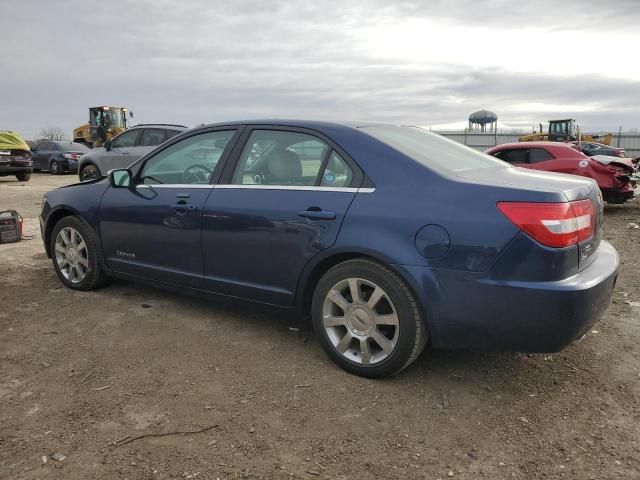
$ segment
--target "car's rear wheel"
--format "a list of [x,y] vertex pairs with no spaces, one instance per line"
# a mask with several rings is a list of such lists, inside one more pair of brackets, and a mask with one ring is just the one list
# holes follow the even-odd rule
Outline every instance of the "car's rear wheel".
[[428,338],[425,321],[416,299],[409,287],[396,273],[379,263],[363,258],[342,263],[332,268],[320,280],[313,295],[312,318],[315,332],[324,350],[342,368],[352,373],[371,378],[379,378],[396,374],[412,363],[424,349]]
[[31,178],[31,174],[29,173],[18,173],[17,175],[16,173],[16,178],[20,181],[27,181]]
[[79,177],[81,181],[86,181],[95,179],[100,177],[101,174],[97,166],[92,164],[87,164],[80,170]]
[[80,220],[72,215],[61,219],[54,227],[51,238],[50,250],[55,270],[61,280],[67,287],[78,290],[92,290],[98,288],[106,283],[108,278],[99,261],[97,247],[87,226]]
[[55,175],[59,175],[63,173],[64,173],[64,169],[60,163],[60,162],[53,160],[50,165],[50,170],[51,174]]

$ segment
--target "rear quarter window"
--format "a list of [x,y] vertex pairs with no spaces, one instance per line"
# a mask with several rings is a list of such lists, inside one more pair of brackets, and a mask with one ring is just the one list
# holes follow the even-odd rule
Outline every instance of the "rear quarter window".
[[551,153],[546,150],[542,148],[532,148],[529,152],[529,162],[532,164],[554,159],[555,158]]
[[515,149],[509,149],[500,151],[493,154],[496,157],[510,164],[523,164],[527,163],[527,149],[521,148]]

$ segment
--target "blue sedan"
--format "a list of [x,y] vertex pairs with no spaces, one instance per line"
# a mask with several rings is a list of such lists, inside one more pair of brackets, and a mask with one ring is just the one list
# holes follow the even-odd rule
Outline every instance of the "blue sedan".
[[609,303],[620,263],[615,248],[601,239],[602,201],[596,182],[579,177],[520,169],[416,127],[300,121],[225,122],[196,128],[174,137],[126,169],[113,170],[104,178],[57,189],[46,194],[40,219],[44,245],[63,284],[75,290],[93,290],[115,278],[139,281],[178,290],[273,305],[291,313],[296,321],[310,320],[322,346],[335,363],[350,372],[370,378],[397,374],[415,360],[428,343],[437,348],[492,349],[543,352],[558,351],[583,335],[602,315]]

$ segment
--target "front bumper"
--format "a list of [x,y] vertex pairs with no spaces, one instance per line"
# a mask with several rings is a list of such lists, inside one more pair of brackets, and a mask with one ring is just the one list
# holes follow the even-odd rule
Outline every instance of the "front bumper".
[[546,282],[529,282],[494,280],[485,275],[398,265],[394,266],[411,282],[423,305],[434,346],[441,348],[484,350],[506,350],[526,352],[552,352],[559,351],[580,337],[601,318],[609,304],[617,276],[619,261],[618,253],[609,243],[602,241],[588,266],[576,274],[563,280]]

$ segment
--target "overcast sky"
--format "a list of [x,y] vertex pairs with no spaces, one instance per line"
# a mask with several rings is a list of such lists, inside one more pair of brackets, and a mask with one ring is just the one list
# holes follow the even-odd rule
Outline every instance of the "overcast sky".
[[33,139],[42,127],[59,126],[67,131],[88,120],[88,107],[104,104],[126,106],[135,113],[135,121],[195,124],[242,118],[302,118],[387,121],[445,128],[462,128],[471,112],[485,107],[498,113],[501,128],[525,127],[553,118],[576,117],[584,131],[640,128],[640,63],[638,59],[640,14],[637,0],[583,1],[576,0],[523,2],[443,0],[389,2],[374,0],[335,0],[311,1],[229,0],[43,1],[17,0],[3,5],[1,19],[0,129],[11,129]]

